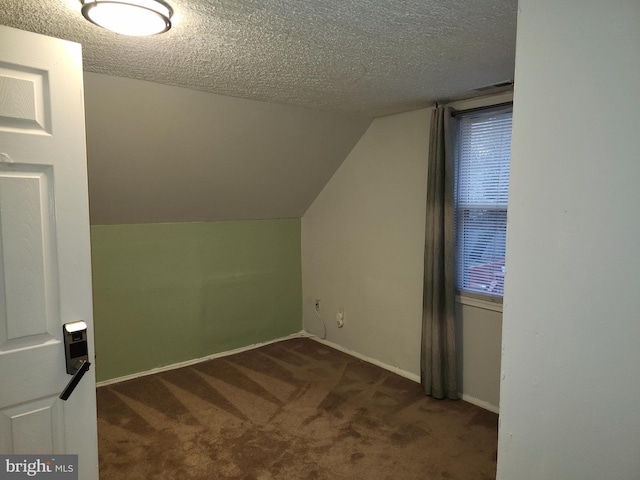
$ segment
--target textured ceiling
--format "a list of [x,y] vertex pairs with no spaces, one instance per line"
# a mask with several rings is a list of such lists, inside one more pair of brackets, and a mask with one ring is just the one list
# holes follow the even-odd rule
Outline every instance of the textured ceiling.
[[174,10],[173,27],[167,34],[144,38],[119,36],[90,24],[80,15],[80,0],[1,0],[0,24],[79,42],[83,44],[85,71],[145,80],[231,96],[350,113],[372,117],[425,106],[436,100],[449,100],[473,96],[475,88],[513,79],[517,0],[357,0],[169,0]]

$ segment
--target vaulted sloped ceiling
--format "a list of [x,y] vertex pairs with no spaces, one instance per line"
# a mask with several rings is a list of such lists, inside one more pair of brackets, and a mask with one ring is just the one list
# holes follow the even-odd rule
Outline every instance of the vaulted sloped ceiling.
[[145,38],[119,36],[90,24],[80,14],[80,0],[2,0],[0,24],[79,42],[83,47],[92,223],[117,223],[294,217],[303,213],[358,140],[373,117],[475,95],[476,88],[513,79],[517,0],[409,0],[394,2],[383,0],[168,0],[175,11],[172,30],[162,35]]
[[369,125],[371,119],[212,94],[136,80],[85,73],[86,116],[91,223],[98,224],[263,219],[301,217],[334,172]]

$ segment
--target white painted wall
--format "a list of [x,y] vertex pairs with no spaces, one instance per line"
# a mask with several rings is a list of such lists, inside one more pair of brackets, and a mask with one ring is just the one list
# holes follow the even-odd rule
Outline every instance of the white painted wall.
[[640,123],[640,54],[640,4],[637,0],[587,1],[519,0],[514,124],[507,246],[507,271],[504,313],[500,427],[498,461],[498,480],[557,479],[640,479],[640,328],[637,299],[640,288],[640,136],[637,130]]
[[[321,298],[321,312],[327,324],[327,340],[345,348],[415,375],[419,374],[426,188],[426,159],[431,109],[424,109],[375,119],[372,124],[304,215],[302,221],[303,326],[307,332],[322,334],[322,326],[313,311],[315,298]],[[345,326],[341,329],[336,328],[335,315],[340,307],[344,308]]]

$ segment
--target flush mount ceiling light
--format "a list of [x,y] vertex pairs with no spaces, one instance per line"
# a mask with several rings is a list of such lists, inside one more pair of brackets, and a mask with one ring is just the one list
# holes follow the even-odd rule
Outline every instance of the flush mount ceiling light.
[[120,34],[134,36],[146,36],[167,32],[171,27],[170,19],[173,13],[171,7],[162,1],[154,0],[81,0],[82,6],[82,13],[85,18],[96,25]]

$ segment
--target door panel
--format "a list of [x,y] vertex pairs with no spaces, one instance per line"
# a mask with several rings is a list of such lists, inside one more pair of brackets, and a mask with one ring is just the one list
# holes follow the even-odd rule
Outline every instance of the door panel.
[[64,427],[62,423],[63,418],[62,405],[57,396],[55,395],[31,402],[24,403],[16,407],[9,408],[2,411],[0,417],[0,429],[12,434],[0,436],[0,451],[21,454],[28,454],[36,452],[49,453],[64,453]]
[[5,308],[0,314],[0,347],[4,350],[11,347],[11,340],[26,339],[30,336],[41,334],[49,334],[36,341],[41,342],[47,338],[59,338],[57,327],[60,323],[54,301],[58,296],[55,290],[57,274],[53,228],[54,224],[49,206],[53,199],[49,194],[49,179],[46,172],[31,171],[27,166],[17,165],[8,170],[0,167],[0,252],[6,285],[1,285]]
[[95,388],[95,376],[92,367],[66,402],[57,398],[71,378],[66,372],[62,327],[64,323],[82,320],[87,324],[89,362],[94,362],[88,204],[81,54],[80,45],[0,26],[0,405],[0,452],[5,453],[40,454],[79,454],[79,478],[90,480],[98,478]]
[[50,106],[48,91],[48,79],[47,72],[23,66],[15,65],[0,61],[0,106],[0,129],[7,131],[17,131],[39,133],[51,133],[49,129],[50,117]]

